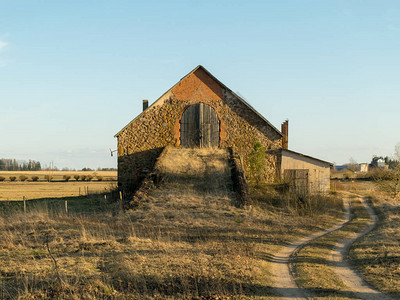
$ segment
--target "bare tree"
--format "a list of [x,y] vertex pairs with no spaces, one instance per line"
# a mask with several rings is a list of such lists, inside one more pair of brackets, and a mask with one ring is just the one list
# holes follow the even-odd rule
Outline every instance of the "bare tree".
[[349,160],[348,169],[353,172],[355,172],[359,170],[359,165],[355,159],[351,157]]
[[397,145],[396,143],[395,150],[395,158],[399,163],[400,159],[400,143],[398,143]]
[[400,142],[395,147],[394,160],[397,162],[392,169],[378,171],[374,176],[374,180],[378,183],[382,190],[389,193],[394,199],[398,197],[400,193]]

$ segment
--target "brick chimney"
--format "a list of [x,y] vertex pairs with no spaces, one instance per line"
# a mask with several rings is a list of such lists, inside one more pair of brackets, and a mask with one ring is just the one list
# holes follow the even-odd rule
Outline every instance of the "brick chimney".
[[143,100],[143,111],[145,111],[148,107],[148,100]]
[[282,143],[282,148],[284,149],[288,149],[288,120],[287,120],[281,124],[281,133],[283,134]]

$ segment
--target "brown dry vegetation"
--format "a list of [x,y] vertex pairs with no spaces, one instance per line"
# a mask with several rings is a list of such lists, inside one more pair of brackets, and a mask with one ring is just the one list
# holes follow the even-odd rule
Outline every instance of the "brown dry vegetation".
[[94,180],[97,180],[96,176],[102,176],[104,180],[111,181],[115,181],[117,178],[117,171],[0,171],[0,176],[5,177],[5,181],[9,181],[10,176],[15,176],[18,181],[19,176],[23,175],[27,176],[29,181],[31,181],[33,176],[39,176],[38,181],[47,181],[44,176],[51,176],[52,181],[64,181],[64,175],[68,175],[71,176],[71,180],[74,180],[74,175],[87,175],[85,176],[92,175],[94,178]]
[[0,201],[21,201],[24,197],[28,200],[32,199],[51,198],[72,197],[82,195],[86,195],[87,191],[91,194],[108,192],[116,187],[116,182],[93,181],[89,182],[74,181],[70,182],[23,182],[15,181],[13,182],[0,182]]
[[397,298],[400,298],[400,200],[392,198],[390,191],[381,190],[382,186],[369,182],[357,183],[355,187],[358,193],[368,196],[374,209],[378,216],[378,221],[377,228],[363,238],[354,245],[350,253],[351,258],[357,268],[367,281],[381,290],[390,293]]
[[357,298],[344,283],[333,269],[331,259],[331,252],[337,243],[342,241],[347,238],[351,237],[356,232],[360,232],[370,223],[370,219],[368,213],[363,205],[358,200],[352,199],[350,207],[351,207],[352,219],[341,228],[308,243],[298,251],[294,260],[294,267],[296,275],[296,280],[299,286],[307,289],[319,297],[331,299],[339,299],[344,300]]
[[[59,210],[37,204],[35,208],[30,208],[27,214],[20,213],[4,214],[0,219],[0,298],[11,299],[18,297],[25,299],[31,298],[108,299],[152,299],[156,298],[185,299],[228,298],[268,298],[273,297],[268,269],[268,260],[281,246],[297,237],[330,225],[334,222],[340,209],[331,208],[330,214],[321,212],[311,217],[307,213],[303,216],[283,205],[267,197],[254,201],[250,207],[241,210],[232,205],[235,201],[227,160],[227,152],[220,150],[172,150],[162,163],[164,176],[160,184],[136,210],[121,213],[118,203],[109,203],[99,196],[76,198],[76,210],[68,215]],[[79,204],[88,209],[87,200],[98,209],[85,213],[79,212]]]

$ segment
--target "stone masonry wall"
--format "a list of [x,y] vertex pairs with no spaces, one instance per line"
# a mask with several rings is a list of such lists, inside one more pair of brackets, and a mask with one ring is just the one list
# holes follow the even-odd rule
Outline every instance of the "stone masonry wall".
[[[123,189],[134,187],[137,183],[147,172],[151,170],[157,158],[165,146],[171,144],[180,147],[180,119],[186,108],[195,103],[202,102],[212,107],[217,113],[220,123],[220,147],[226,148],[231,146],[243,159],[246,174],[249,168],[248,158],[254,143],[254,138],[261,142],[269,151],[281,148],[281,136],[275,131],[233,94],[224,88],[216,81],[200,68],[182,80],[123,129],[118,135],[118,179]],[[267,161],[267,171],[265,175],[267,182],[275,179],[277,165],[276,156],[268,154]]]

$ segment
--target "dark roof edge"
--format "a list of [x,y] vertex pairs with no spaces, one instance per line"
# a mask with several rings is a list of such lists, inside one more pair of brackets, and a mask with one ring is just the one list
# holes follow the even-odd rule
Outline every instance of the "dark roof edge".
[[328,165],[333,166],[333,163],[322,160],[311,156],[307,155],[297,152],[287,149],[282,149],[284,148],[280,149],[281,152],[285,151],[291,153],[296,154],[300,156],[308,158],[319,161],[323,163],[330,164]]
[[[170,88],[165,92],[150,105],[146,110],[150,108],[155,104],[162,98],[171,90],[177,85],[184,79],[190,75],[191,73],[195,72],[198,68],[202,67],[203,69],[205,68],[200,65],[198,65],[198,66],[188,73],[188,74],[183,77],[176,83]],[[143,111],[133,119],[116,134],[115,133],[114,137],[118,137],[122,131],[126,129],[130,124],[142,115],[144,111]]]
[[245,100],[241,97],[235,93],[229,88],[219,80],[213,75],[205,68],[203,66],[199,65],[195,70],[198,68],[202,68],[205,72],[222,86],[229,91],[237,98],[241,101],[251,110],[257,115],[266,123],[273,129],[282,137],[283,137],[283,134],[262,115],[256,110]]
[[[251,110],[257,115],[267,124],[273,129],[274,129],[279,136],[283,137],[283,134],[257,111],[246,101],[235,93],[219,80],[213,75],[204,67],[201,65],[199,65],[183,77],[180,80],[164,93],[147,108],[148,109],[152,107],[155,104],[162,98],[171,90],[183,80],[191,74],[201,68],[204,71],[213,79],[218,83],[224,88],[231,92],[233,95],[241,101]],[[116,134],[115,133],[114,137],[118,137],[122,131],[126,129],[131,123],[142,115],[144,111],[143,111],[133,119]]]

